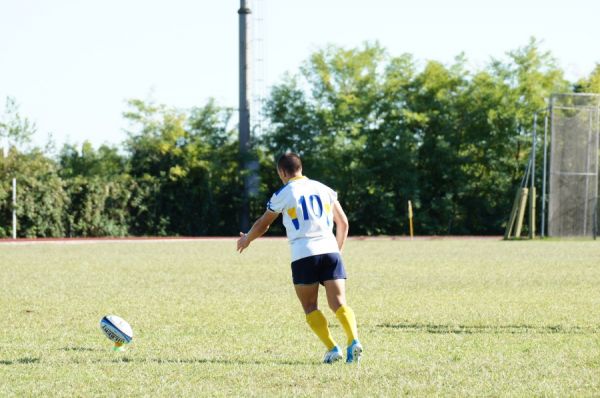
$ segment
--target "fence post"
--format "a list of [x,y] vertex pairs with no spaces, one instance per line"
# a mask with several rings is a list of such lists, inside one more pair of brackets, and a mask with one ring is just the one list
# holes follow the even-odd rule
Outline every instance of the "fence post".
[[16,213],[16,178],[12,178],[12,202],[13,206],[12,213],[12,239],[16,239],[17,222]]

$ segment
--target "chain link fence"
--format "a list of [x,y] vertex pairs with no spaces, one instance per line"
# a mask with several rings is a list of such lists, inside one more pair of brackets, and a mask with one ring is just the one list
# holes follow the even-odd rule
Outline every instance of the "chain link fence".
[[551,142],[549,180],[548,225],[548,236],[560,237],[596,236],[598,229],[598,204],[599,182],[598,175],[600,155],[600,95],[588,94],[556,94],[551,97],[550,108]]

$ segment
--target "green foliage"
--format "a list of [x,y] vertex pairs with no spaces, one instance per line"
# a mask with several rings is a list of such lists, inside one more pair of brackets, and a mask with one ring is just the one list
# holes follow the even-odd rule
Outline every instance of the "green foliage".
[[126,157],[119,154],[117,148],[103,145],[96,151],[89,142],[84,142],[80,151],[73,145],[66,144],[59,154],[60,174],[63,179],[69,200],[64,219],[67,236],[125,236],[129,234],[130,214],[130,206],[133,196],[137,190],[137,184],[127,173],[128,166]]
[[578,82],[576,84],[574,88],[576,92],[600,93],[600,64],[596,64],[594,69],[588,78],[582,79]]
[[[391,84],[400,84],[401,76],[380,76],[386,54],[380,46],[367,44],[363,48],[351,50],[330,47],[314,54],[303,68],[301,76],[291,77],[275,88],[267,105],[267,111],[274,129],[263,138],[269,153],[279,153],[289,150],[296,151],[302,156],[306,175],[322,181],[340,191],[340,201],[351,210],[348,214],[354,233],[367,234],[384,233],[398,229],[398,218],[397,197],[403,193],[406,180],[411,180],[411,154],[397,155],[413,144],[412,139],[394,130],[398,115],[391,109],[395,106],[385,100]],[[408,71],[400,70],[399,74],[411,72],[410,67]],[[397,103],[401,98],[389,98]],[[304,90],[299,88],[307,85],[310,89]],[[401,172],[395,175],[392,170]]]
[[0,140],[6,139],[10,146],[14,146],[19,147],[30,142],[32,135],[36,132],[36,127],[34,123],[30,122],[28,118],[21,116],[19,112],[19,106],[14,98],[10,97],[6,97],[4,114],[0,119]]
[[127,176],[111,180],[106,180],[96,176],[88,178],[78,176],[67,180],[65,189],[70,199],[66,214],[65,226],[68,236],[92,237],[97,236],[128,236],[130,218],[129,211],[129,205],[131,198],[133,181]]
[[46,237],[65,236],[65,231],[62,220],[69,199],[64,189],[63,182],[59,177],[57,164],[37,149],[23,155],[13,147],[9,152],[7,157],[0,160],[0,179],[3,183],[0,189],[0,213],[1,217],[0,236],[8,237],[12,234],[12,203],[11,184],[12,178],[16,178],[18,183],[17,194],[18,198],[16,210],[18,222],[18,237]]
[[140,183],[143,198],[139,212],[135,210],[131,231],[136,234],[194,236],[198,235],[231,234],[237,229],[237,211],[240,193],[237,177],[237,148],[233,133],[228,127],[231,111],[219,108],[211,100],[205,107],[192,109],[188,114],[178,110],[134,100],[130,102],[131,110],[125,114],[135,128],[125,146],[130,154],[131,176]]
[[[269,197],[281,184],[273,165],[278,155],[291,149],[303,156],[305,174],[335,188],[350,220],[352,235],[408,234],[407,201],[414,202],[416,234],[501,234],[515,190],[530,153],[533,114],[547,106],[545,100],[554,92],[600,92],[600,67],[572,86],[566,81],[551,54],[542,50],[539,42],[532,38],[527,44],[477,70],[468,70],[466,57],[461,54],[449,66],[435,61],[420,63],[407,54],[392,57],[378,43],[367,43],[354,49],[329,46],[313,53],[296,74],[288,75],[272,89],[265,111],[270,122],[264,135],[256,138],[251,157],[259,162],[258,193],[250,198],[251,218],[260,216]],[[194,109],[176,109],[149,101],[131,100],[124,116],[131,124],[129,136],[122,148],[103,145],[96,149],[86,141],[82,146],[64,145],[55,161],[38,149],[25,147],[36,126],[20,115],[16,102],[9,97],[0,124],[0,138],[7,138],[12,148],[9,158],[3,160],[0,190],[0,236],[9,236],[11,208],[10,178],[19,177],[19,219],[21,236],[237,235],[245,175],[239,164],[249,161],[240,157],[236,131],[230,126],[233,110],[220,107],[212,100]],[[282,234],[282,228],[277,222],[270,234]],[[538,132],[543,130],[543,117],[539,117]]]
[[49,158],[40,150],[35,148],[24,151],[23,147],[30,142],[31,137],[35,130],[35,125],[26,118],[20,115],[18,106],[15,100],[7,97],[4,115],[0,121],[0,139],[5,138],[9,145],[6,157],[0,158],[0,237],[12,237],[12,181],[15,177],[17,181],[17,204],[16,208],[18,237],[43,237],[64,236],[64,229],[62,218],[69,199],[64,190],[63,182],[59,176],[57,163]]
[[486,69],[472,73],[466,70],[464,56],[460,55],[452,66],[430,61],[419,71],[409,54],[392,59],[376,44],[350,50],[332,47],[316,52],[297,75],[289,77],[274,89],[267,108],[273,128],[263,141],[270,152],[294,150],[304,156],[308,175],[328,183],[339,191],[341,201],[348,211],[354,234],[406,234],[406,205],[408,200],[415,202],[417,232],[423,234],[499,234],[509,210],[512,190],[518,179],[529,151],[533,113],[545,106],[544,100],[553,92],[566,91],[568,86],[550,54],[540,51],[538,42],[532,39],[527,46],[508,53],[508,62],[494,60]]
[[95,150],[90,142],[85,141],[81,147],[80,152],[75,145],[65,144],[58,156],[60,164],[60,173],[62,178],[67,179],[78,177],[90,178],[98,176],[106,179],[110,179],[127,172],[128,163],[126,157],[120,154],[117,148],[104,145]]

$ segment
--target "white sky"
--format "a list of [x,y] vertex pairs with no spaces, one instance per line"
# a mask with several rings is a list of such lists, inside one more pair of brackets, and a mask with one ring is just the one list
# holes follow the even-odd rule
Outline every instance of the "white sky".
[[[6,96],[13,96],[21,106],[21,113],[37,124],[39,130],[34,142],[43,146],[50,132],[59,145],[66,142],[120,143],[125,137],[123,130],[127,125],[121,115],[129,98],[152,98],[158,102],[177,107],[202,106],[209,97],[214,97],[220,105],[236,107],[238,99],[238,0],[106,0],[99,2],[80,0],[0,0],[0,103],[3,107]],[[497,57],[526,44],[532,35],[543,41],[543,49],[551,51],[571,81],[586,76],[600,60],[600,24],[600,0],[495,0],[369,0],[252,0],[250,4],[262,21],[258,28],[264,41],[264,60],[259,70],[264,75],[267,86],[277,83],[286,71],[296,72],[301,64],[313,51],[330,43],[345,46],[359,46],[365,41],[378,40],[393,56],[411,52],[418,60],[433,59],[448,63],[459,53],[464,51],[472,68],[478,68],[486,64],[492,56]]]

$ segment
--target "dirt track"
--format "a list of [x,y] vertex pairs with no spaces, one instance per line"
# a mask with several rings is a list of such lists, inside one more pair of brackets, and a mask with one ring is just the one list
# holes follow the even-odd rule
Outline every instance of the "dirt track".
[[[15,240],[11,239],[0,239],[0,244],[53,244],[76,244],[114,242],[120,243],[141,242],[183,242],[206,241],[233,241],[238,238],[234,236],[228,237],[220,236],[222,237],[134,237],[70,238],[19,238]],[[420,236],[413,239],[418,241],[429,240],[501,240],[502,236]],[[374,240],[393,240],[408,241],[412,238],[405,236],[353,236],[348,238],[350,240],[357,240],[361,241]],[[278,240],[283,240],[287,238],[283,237],[264,237],[259,239]]]

